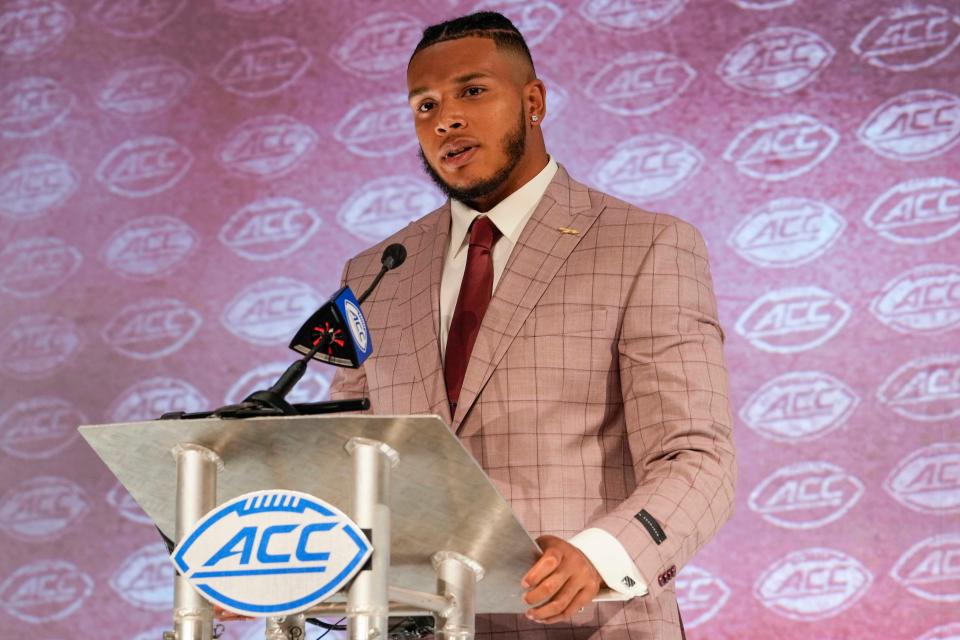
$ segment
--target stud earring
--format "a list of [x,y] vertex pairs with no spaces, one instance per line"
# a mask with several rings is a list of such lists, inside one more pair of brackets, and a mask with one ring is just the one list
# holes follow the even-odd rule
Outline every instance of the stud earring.
[[539,120],[539,116],[535,114],[531,116],[531,121],[535,123]]

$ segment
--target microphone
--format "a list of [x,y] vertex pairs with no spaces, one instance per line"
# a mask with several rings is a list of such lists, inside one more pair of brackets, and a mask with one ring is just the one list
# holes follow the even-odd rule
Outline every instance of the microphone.
[[361,305],[378,285],[380,281],[387,271],[392,270],[400,266],[404,263],[407,254],[404,245],[398,243],[394,243],[386,247],[381,257],[381,269],[369,287],[363,292],[359,298],[359,302]]
[[160,419],[188,419],[214,416],[236,418],[270,415],[303,415],[362,410],[369,408],[369,400],[365,398],[346,400],[292,405],[284,399],[306,372],[309,361],[315,359],[337,366],[358,368],[372,352],[373,345],[360,305],[372,293],[386,272],[402,265],[406,258],[406,248],[401,244],[390,244],[384,251],[381,258],[381,270],[358,300],[348,286],[343,287],[315,312],[299,330],[290,344],[290,348],[305,356],[292,363],[270,388],[253,392],[239,404],[222,407],[214,411],[198,413],[172,412],[163,415]]
[[373,351],[372,341],[360,304],[365,301],[377,286],[386,272],[402,265],[406,258],[406,249],[402,244],[394,243],[385,248],[381,258],[381,269],[369,287],[357,299],[348,286],[344,286],[313,314],[295,335],[289,347],[305,356],[291,364],[270,389],[253,392],[244,402],[264,403],[285,413],[298,413],[284,399],[304,375],[309,361],[315,359],[337,366],[358,368]]
[[294,350],[305,355],[304,361],[315,359],[337,366],[356,368],[372,353],[373,344],[360,306],[379,284],[386,272],[401,266],[406,258],[406,248],[401,244],[390,244],[381,255],[381,269],[372,282],[357,299],[349,287],[343,287],[324,305],[313,314],[295,335],[289,346]]

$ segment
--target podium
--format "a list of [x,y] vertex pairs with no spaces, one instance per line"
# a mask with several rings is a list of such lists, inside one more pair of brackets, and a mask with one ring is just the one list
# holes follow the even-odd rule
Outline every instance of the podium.
[[[306,617],[341,614],[346,617],[350,640],[388,640],[387,616],[434,615],[438,640],[469,640],[473,638],[475,613],[521,613],[527,609],[519,582],[541,552],[475,460],[438,416],[368,416],[334,415],[321,417],[297,416],[242,419],[170,420],[80,427],[80,433],[167,538],[178,542],[217,504],[251,492],[268,489],[297,491],[317,496],[347,513],[361,528],[370,530],[373,553],[370,568],[355,575],[344,598],[342,592],[299,614],[267,618],[267,639],[303,638]],[[169,640],[209,640],[213,633],[213,606],[180,575],[175,576],[174,631],[164,634]]]

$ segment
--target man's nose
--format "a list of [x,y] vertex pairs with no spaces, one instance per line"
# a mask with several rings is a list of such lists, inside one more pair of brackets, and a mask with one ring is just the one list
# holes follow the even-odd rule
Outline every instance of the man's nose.
[[445,134],[452,130],[462,129],[467,125],[461,113],[449,110],[442,111],[437,121],[436,132],[441,135]]

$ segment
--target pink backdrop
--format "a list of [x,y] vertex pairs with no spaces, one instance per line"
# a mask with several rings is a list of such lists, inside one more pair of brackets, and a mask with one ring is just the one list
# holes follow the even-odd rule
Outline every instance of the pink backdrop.
[[[90,636],[99,627],[110,638],[156,638],[169,620],[171,567],[151,526],[74,430],[79,423],[142,420],[172,409],[197,410],[236,400],[276,375],[291,358],[284,341],[336,286],[343,260],[442,202],[420,170],[405,92],[404,65],[424,25],[478,8],[501,9],[525,32],[548,90],[547,147],[577,178],[636,203],[683,217],[701,228],[710,246],[735,403],[740,469],[736,516],[676,579],[690,638],[960,638],[960,151],[960,7],[955,0],[907,3],[896,0],[504,0],[331,1],[287,0],[6,0],[0,11],[0,636],[39,638]],[[298,399],[323,398],[331,372],[316,366]],[[251,627],[233,626],[227,637],[254,637]]]

